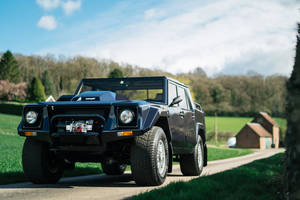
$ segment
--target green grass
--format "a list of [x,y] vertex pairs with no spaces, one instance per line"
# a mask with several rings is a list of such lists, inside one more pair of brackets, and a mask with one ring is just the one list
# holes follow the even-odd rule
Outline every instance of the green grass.
[[[21,162],[22,148],[25,138],[17,135],[17,127],[21,118],[20,116],[9,115],[5,114],[0,114],[0,184],[4,184],[16,182],[25,181],[26,179],[23,174]],[[216,160],[239,156],[247,154],[252,152],[252,150],[242,149],[230,149],[212,148],[208,148],[208,160]],[[64,176],[74,176],[92,174],[102,173],[101,169],[100,164],[96,163],[76,163],[76,167],[74,171],[67,171]],[[240,119],[231,118],[224,118],[225,121],[232,119],[236,124]],[[208,119],[207,122],[207,126],[211,126]]]
[[253,153],[254,150],[250,149],[241,149],[233,148],[235,149],[225,148],[220,148],[208,147],[208,161],[220,160],[230,158],[246,155],[252,153]]
[[194,179],[188,182],[178,182],[172,183],[163,188],[157,189],[132,197],[133,200],[149,200],[153,199],[168,200],[172,199],[175,200],[204,199],[216,200],[220,199],[225,200],[239,199],[248,200],[269,200],[278,199],[277,195],[281,188],[280,179],[280,174],[282,173],[283,153],[281,153],[266,159],[258,160],[246,165],[230,170],[213,175]]
[[[217,121],[216,119],[218,131],[227,132],[232,132],[237,133],[246,123],[251,121],[254,118],[246,117],[217,117]],[[206,116],[208,117],[205,117],[206,126],[206,130],[207,132],[211,132],[214,131],[215,117],[210,116]]]

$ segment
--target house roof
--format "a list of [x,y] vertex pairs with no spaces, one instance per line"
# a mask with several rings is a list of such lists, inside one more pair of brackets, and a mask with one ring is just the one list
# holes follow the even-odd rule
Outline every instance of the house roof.
[[258,136],[263,137],[272,137],[272,135],[264,128],[259,124],[257,123],[247,123],[247,126],[253,130]]
[[279,127],[277,123],[272,119],[272,117],[265,112],[260,112],[259,114],[270,123],[274,126],[275,126]]

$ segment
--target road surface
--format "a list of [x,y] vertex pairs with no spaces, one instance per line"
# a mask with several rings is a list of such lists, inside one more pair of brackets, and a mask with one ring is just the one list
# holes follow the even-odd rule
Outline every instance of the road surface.
[[[106,199],[104,200],[123,199],[144,192],[151,190],[159,187],[140,187],[135,184],[129,172],[128,172],[121,176],[116,176],[96,175],[67,178],[63,178],[57,185],[34,185],[28,182],[15,184],[4,185],[0,186],[0,200],[74,200],[91,200],[98,199],[96,200]],[[245,156],[222,160],[208,162],[208,166],[204,168],[201,176],[206,176],[237,167],[251,162],[255,160],[265,158],[284,151],[283,149],[273,149],[269,150],[265,150],[256,152]],[[197,177],[182,176],[178,165],[173,167],[173,172],[169,174],[163,186],[175,181],[187,181]]]

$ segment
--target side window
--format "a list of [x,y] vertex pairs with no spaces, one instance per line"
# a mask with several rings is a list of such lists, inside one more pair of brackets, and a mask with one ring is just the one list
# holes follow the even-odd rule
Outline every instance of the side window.
[[175,85],[171,83],[169,83],[168,86],[168,105],[170,104],[175,97],[177,97],[177,92],[176,85]]
[[179,95],[182,99],[182,100],[179,104],[180,108],[187,109],[188,109],[187,104],[185,92],[184,88],[178,86],[178,97]]

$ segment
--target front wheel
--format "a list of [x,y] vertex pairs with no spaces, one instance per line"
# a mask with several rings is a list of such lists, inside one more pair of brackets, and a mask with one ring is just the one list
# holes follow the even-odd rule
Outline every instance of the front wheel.
[[38,141],[31,138],[26,138],[23,148],[22,159],[23,170],[26,177],[32,182],[38,184],[44,184],[55,183],[62,177],[64,169],[63,162],[56,158],[53,152],[49,151],[48,145],[47,143]]
[[204,159],[203,143],[201,137],[199,136],[197,144],[196,144],[192,154],[184,154],[180,156],[180,168],[183,175],[188,176],[199,176],[201,173],[203,169]]
[[142,135],[135,138],[135,142],[131,150],[131,169],[133,177],[135,181],[138,185],[154,186],[161,185],[165,181],[168,170],[169,155],[167,138],[162,128],[154,126],[151,130]]

